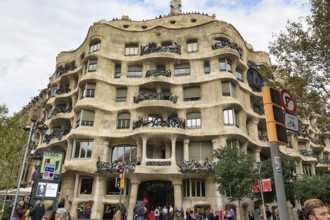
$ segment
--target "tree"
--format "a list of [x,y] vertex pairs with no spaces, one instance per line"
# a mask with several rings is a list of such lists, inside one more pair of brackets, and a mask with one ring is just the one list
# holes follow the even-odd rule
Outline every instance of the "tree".
[[258,170],[255,165],[255,161],[252,156],[246,154],[240,150],[236,147],[226,147],[215,150],[214,156],[218,159],[215,165],[214,179],[218,186],[218,191],[222,194],[226,195],[230,201],[237,200],[240,207],[240,202],[243,198],[248,197],[253,198],[252,187],[257,181],[258,174]]
[[[1,105],[0,108],[0,171],[0,189],[8,190],[8,189],[17,187],[17,180],[22,163],[21,163],[24,153],[25,146],[27,138],[27,134],[22,129],[26,122],[27,117],[23,114],[18,114],[12,117],[7,117],[8,110],[5,105]],[[5,205],[4,202],[2,209]]]
[[326,175],[328,174],[318,177],[312,176],[314,177],[308,176],[303,176],[297,179],[297,180],[294,184],[294,193],[296,197],[300,202],[302,205],[307,199],[314,198],[318,198],[320,199],[327,204],[330,204],[330,175]]
[[[296,159],[292,157],[285,155],[281,154],[283,155],[280,155],[281,161],[281,165],[282,169],[284,186],[286,194],[286,199],[294,204],[295,196],[293,188],[294,188],[294,183],[296,179],[295,177],[296,165]],[[264,179],[271,179],[272,188],[272,192],[270,192],[264,193],[264,199],[265,203],[271,203],[275,201],[276,201],[276,191],[272,163],[271,159],[267,159],[269,160],[262,161],[260,172],[261,178]],[[259,198],[260,198],[260,194],[255,195]]]
[[282,31],[276,36],[277,38],[275,41],[270,43],[270,54],[276,58],[276,75],[273,79],[276,84],[282,88],[287,88],[295,98],[297,105],[298,116],[307,119],[313,117],[317,112],[318,120],[318,126],[323,129],[330,129],[330,46],[330,0],[311,0],[311,14],[299,20],[298,22],[292,22],[288,21],[286,32]]

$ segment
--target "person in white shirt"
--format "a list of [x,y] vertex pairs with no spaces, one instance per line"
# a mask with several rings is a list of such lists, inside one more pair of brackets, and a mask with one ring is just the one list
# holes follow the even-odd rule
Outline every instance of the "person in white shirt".
[[168,209],[166,207],[165,205],[162,211],[163,216],[163,220],[168,220]]

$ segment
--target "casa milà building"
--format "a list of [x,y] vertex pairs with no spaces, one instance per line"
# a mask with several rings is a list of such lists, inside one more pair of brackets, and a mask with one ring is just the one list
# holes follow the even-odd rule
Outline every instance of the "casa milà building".
[[[144,21],[131,21],[127,15],[110,21],[100,20],[91,26],[84,41],[76,50],[60,52],[56,59],[56,69],[51,77],[46,100],[40,118],[48,129],[36,131],[35,136],[39,140],[36,152],[48,150],[62,151],[65,155],[61,178],[60,198],[65,198],[67,202],[66,207],[74,217],[78,215],[77,210],[82,203],[92,203],[91,219],[104,219],[110,207],[120,202],[127,206],[128,219],[133,219],[132,211],[138,201],[148,199],[147,208],[168,205],[183,209],[200,207],[217,209],[232,206],[238,211],[237,204],[228,201],[225,196],[219,194],[211,174],[214,168],[212,154],[214,149],[227,146],[237,146],[259,161],[270,157],[269,144],[267,140],[266,123],[262,105],[261,84],[263,80],[257,68],[271,65],[268,53],[255,51],[231,24],[204,13],[182,13],[181,8],[181,1],[171,1],[171,12],[167,15]],[[301,158],[296,172],[303,174],[308,166],[310,174],[329,172],[329,131],[325,131],[322,141],[324,146],[320,147],[310,141],[314,137],[300,136],[290,132],[290,146],[285,152]],[[115,187],[119,167],[123,168],[125,181],[123,191]],[[306,152],[313,152],[322,157],[325,162],[321,164],[316,156],[299,154],[301,144]],[[253,207],[253,201],[247,199],[242,202],[244,208]],[[309,133],[312,128],[305,123],[305,131]]]

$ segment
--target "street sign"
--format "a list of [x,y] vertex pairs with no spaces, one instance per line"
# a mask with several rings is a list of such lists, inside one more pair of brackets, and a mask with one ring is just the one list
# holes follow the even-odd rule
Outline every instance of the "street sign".
[[54,179],[55,165],[56,164],[52,164],[46,163],[45,165],[43,174],[42,179],[47,180],[52,180]]
[[294,115],[289,114],[285,114],[285,125],[288,130],[292,130],[293,131],[298,132],[298,117]]
[[291,95],[287,89],[281,89],[280,92],[280,97],[282,104],[282,105],[288,114],[295,115],[296,113],[296,104],[294,100],[292,95]]

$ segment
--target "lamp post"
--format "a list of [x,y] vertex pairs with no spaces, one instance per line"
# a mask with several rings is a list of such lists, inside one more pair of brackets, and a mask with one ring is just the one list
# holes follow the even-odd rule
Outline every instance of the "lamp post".
[[32,187],[29,200],[29,208],[31,203],[32,197],[34,190],[35,183],[38,178],[39,169],[41,164],[42,158],[40,154],[34,155],[34,149],[33,151],[32,149],[30,154],[34,156],[32,157],[34,160],[35,171],[32,178],[33,184],[32,182]]
[[16,208],[17,206],[16,204],[20,189],[21,181],[22,180],[25,168],[25,165],[29,148],[30,148],[30,145],[33,133],[36,121],[37,120],[32,119],[32,122],[30,127],[28,140],[23,159],[22,168],[21,166],[20,174],[18,182],[17,188],[13,205],[11,213],[10,219],[12,219]]
[[262,205],[263,213],[265,219],[267,218],[266,216],[266,212],[264,203],[263,188],[261,176],[260,177],[261,171],[261,166],[262,162],[260,161],[256,162],[258,163],[258,171],[260,179],[259,181],[258,181],[261,194],[262,201]]

